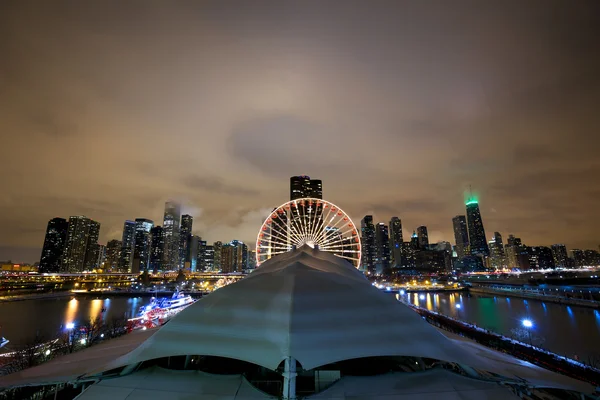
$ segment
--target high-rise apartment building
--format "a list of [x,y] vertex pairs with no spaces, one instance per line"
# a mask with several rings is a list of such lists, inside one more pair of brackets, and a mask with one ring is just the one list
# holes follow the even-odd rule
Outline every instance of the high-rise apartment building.
[[552,244],[551,248],[556,268],[565,268],[569,267],[568,258],[568,254],[566,246],[563,244]]
[[402,247],[403,241],[402,224],[400,218],[394,216],[391,219],[389,225],[390,240],[391,254],[391,265],[395,268],[401,267],[402,263]]
[[200,237],[195,235],[190,235],[187,242],[185,258],[184,263],[184,270],[191,272],[198,272],[198,255],[200,243]]
[[390,265],[390,259],[391,255],[389,243],[389,233],[387,225],[383,223],[378,223],[375,227],[375,244],[376,248],[375,269],[377,275],[390,276],[391,272]]
[[461,259],[469,255],[469,240],[467,223],[465,215],[458,215],[453,218],[453,227],[455,239],[456,247],[456,251],[458,259]]
[[151,241],[150,256],[149,269],[154,272],[160,270],[162,265],[164,245],[164,237],[163,228],[160,226],[154,226],[150,231]]
[[65,246],[68,228],[68,223],[66,219],[62,218],[53,218],[48,223],[44,243],[40,260],[39,273],[58,273],[60,270],[61,260]]
[[490,253],[489,262],[491,268],[496,269],[501,269],[507,266],[507,263],[504,246],[502,241],[502,237],[499,232],[495,232],[493,240],[489,241],[488,246]]
[[366,215],[361,221],[361,241],[362,247],[361,270],[372,275],[376,273],[375,262],[377,251],[375,240],[375,228],[372,215]]
[[179,246],[180,268],[185,264],[186,260],[189,261],[189,257],[188,257],[190,242],[192,236],[193,216],[185,214],[181,216],[180,233],[179,242]]
[[97,254],[98,252],[98,257],[96,261],[97,268],[101,268],[103,269],[105,268],[104,263],[105,265],[107,247],[104,245],[98,245],[98,249]]
[[106,250],[106,259],[104,265],[104,269],[111,272],[115,272],[119,270],[120,257],[122,246],[122,242],[118,240],[112,240],[107,243]]
[[417,228],[417,232],[418,244],[419,249],[427,249],[429,245],[428,231],[426,226],[420,226]]
[[204,248],[203,259],[203,265],[204,271],[215,271],[214,261],[215,259],[215,254],[213,245],[211,245],[205,244]]
[[322,199],[322,180],[311,179],[309,176],[303,175],[300,176],[294,176],[290,178],[290,200],[294,200],[302,198],[315,198]]
[[92,220],[84,216],[70,216],[65,246],[61,263],[60,272],[67,273],[71,273],[82,272],[85,268],[85,264],[88,241]]
[[99,238],[100,227],[100,223],[94,220],[90,220],[90,226],[88,234],[88,238],[86,248],[85,265],[84,270],[90,271],[100,267],[98,264],[98,260],[100,252],[100,246],[98,242]]
[[134,251],[132,265],[132,273],[138,273],[146,271],[149,269],[152,239],[151,233],[154,223],[152,220],[141,218],[137,218],[135,221],[135,236]]
[[165,207],[163,229],[164,240],[163,261],[162,270],[169,271],[177,270],[180,265],[180,253],[179,251],[180,241],[179,237],[180,233],[180,205],[174,202],[170,201],[165,203]]
[[122,239],[122,245],[119,264],[119,270],[124,273],[132,272],[133,262],[133,258],[135,245],[136,227],[136,222],[128,220],[124,222],[124,225]]
[[242,272],[243,270],[247,269],[247,264],[248,250],[246,245],[242,242],[238,240],[234,240],[229,243],[223,245],[222,250],[221,268],[224,273]]
[[222,249],[223,245],[222,242],[218,241],[213,243],[213,271],[217,272],[222,270]]
[[511,234],[508,236],[507,243],[505,247],[505,252],[507,264],[510,269],[517,268],[523,270],[529,269],[529,256],[526,247],[522,243],[521,239]]
[[470,250],[471,255],[483,257],[489,255],[489,250],[478,202],[475,198],[471,198],[466,203],[466,209],[468,229]]
[[529,258],[529,269],[551,269],[555,268],[552,252],[550,248],[543,246],[534,246],[530,247],[526,247],[525,249]]

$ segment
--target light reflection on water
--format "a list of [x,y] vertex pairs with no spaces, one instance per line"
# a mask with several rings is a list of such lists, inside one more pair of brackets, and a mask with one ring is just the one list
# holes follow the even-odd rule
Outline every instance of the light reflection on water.
[[[406,295],[408,301],[414,304],[479,326],[507,336],[513,336],[515,328],[521,328],[523,318],[531,319],[534,324],[533,333],[543,342],[541,346],[557,353],[571,357],[577,355],[583,360],[592,355],[600,355],[600,311],[591,309],[516,298],[497,297],[481,295],[464,295],[456,293],[448,293],[434,294],[436,301],[431,302],[428,294],[425,300],[421,300],[417,293],[411,293]],[[456,308],[459,303],[461,308]]]
[[81,296],[77,298],[47,299],[0,303],[0,325],[2,329],[1,335],[9,339],[12,345],[26,344],[38,332],[47,339],[55,338],[64,327],[69,323],[80,325],[100,316],[105,321],[109,321],[113,318],[130,318],[136,315],[140,307],[150,302],[150,297],[136,298],[119,297],[96,299],[92,297]]

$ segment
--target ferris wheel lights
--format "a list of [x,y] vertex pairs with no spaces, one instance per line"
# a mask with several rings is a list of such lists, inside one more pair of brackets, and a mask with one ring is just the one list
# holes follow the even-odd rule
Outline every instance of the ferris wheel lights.
[[333,204],[321,199],[309,198],[303,198],[287,202],[274,210],[265,221],[258,234],[256,246],[257,266],[273,256],[287,252],[304,245],[332,253],[338,257],[346,259],[358,268],[360,264],[361,253],[360,248],[360,240],[357,229],[348,216],[338,207]]

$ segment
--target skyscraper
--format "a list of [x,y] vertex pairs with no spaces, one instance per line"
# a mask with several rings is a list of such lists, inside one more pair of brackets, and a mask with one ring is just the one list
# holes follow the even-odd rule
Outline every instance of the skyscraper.
[[214,263],[215,255],[213,245],[209,245],[207,243],[204,247],[203,260],[203,265],[204,271],[213,271],[215,270]]
[[461,259],[469,254],[469,240],[467,224],[466,217],[463,215],[458,215],[453,218],[453,227],[455,239],[456,247],[456,251],[458,259]]
[[133,257],[135,244],[136,228],[136,224],[134,221],[127,220],[124,224],[122,239],[122,245],[119,264],[119,270],[124,273],[132,272],[133,261]]
[[170,201],[165,203],[165,207],[163,229],[164,240],[163,261],[162,270],[174,270],[178,269],[180,261],[179,245],[180,245],[179,239],[180,231],[179,223],[180,221],[180,205],[174,202]]
[[466,210],[468,226],[468,230],[470,250],[471,255],[480,256],[489,256],[489,250],[484,228],[477,199],[471,198],[466,203]]
[[53,218],[48,223],[40,261],[39,273],[58,273],[60,269],[61,259],[63,254],[68,228],[68,223],[66,219],[62,218]]
[[322,181],[320,180],[311,179],[310,181],[309,188],[308,196],[307,197],[317,198],[318,199],[322,199]]
[[222,249],[223,245],[222,242],[218,241],[213,243],[213,271],[217,272],[222,270]]
[[85,267],[85,259],[87,247],[91,221],[90,219],[84,216],[71,216],[69,219],[68,229],[65,243],[65,247],[62,258],[60,272],[67,273],[71,273],[82,272]]
[[509,268],[529,269],[529,256],[526,248],[522,244],[521,239],[511,234],[508,236],[507,243],[505,247],[505,252],[506,256],[507,264]]
[[378,223],[375,227],[376,258],[375,263],[376,275],[390,276],[391,272],[390,267],[390,257],[389,234],[388,227],[383,223]]
[[154,272],[160,270],[162,265],[164,245],[164,239],[163,228],[160,226],[156,226],[151,229],[150,233],[151,239],[150,262],[149,269]]
[[553,244],[551,247],[556,268],[568,268],[568,255],[566,246],[563,244]]
[[184,263],[184,270],[192,272],[198,272],[198,257],[200,242],[200,237],[196,235],[190,235],[190,236],[187,242],[185,258]]
[[375,265],[375,261],[377,252],[375,240],[375,228],[372,215],[366,215],[361,221],[361,236],[362,250],[361,269],[365,272],[372,274],[376,274]]
[[417,228],[417,232],[418,244],[419,249],[427,249],[429,245],[429,241],[427,227],[425,226],[420,226]]
[[107,243],[106,250],[106,259],[104,269],[113,272],[118,271],[119,269],[120,256],[122,247],[122,242],[118,240],[112,240]]
[[152,237],[151,238],[151,233],[154,223],[152,220],[140,218],[135,219],[135,240],[132,267],[132,273],[137,273],[145,271],[149,269]]
[[499,232],[494,232],[494,238],[489,242],[490,260],[490,267],[496,269],[501,269],[508,265],[506,259],[504,246],[502,241],[502,237]]
[[86,247],[85,270],[90,271],[94,269],[99,268],[98,261],[99,256],[100,246],[98,242],[99,239],[100,223],[94,220],[90,220],[90,226],[89,230],[87,243]]
[[181,216],[180,234],[179,241],[179,245],[180,269],[185,263],[188,259],[188,255],[190,242],[192,236],[193,216],[185,214]]
[[290,178],[290,200],[295,200],[297,199],[310,197],[315,198],[322,199],[322,180],[311,179],[309,176],[303,175],[299,176],[294,176]]
[[402,263],[402,251],[403,237],[401,220],[397,217],[392,217],[389,224],[390,237],[391,255],[391,265],[396,268],[401,267]]

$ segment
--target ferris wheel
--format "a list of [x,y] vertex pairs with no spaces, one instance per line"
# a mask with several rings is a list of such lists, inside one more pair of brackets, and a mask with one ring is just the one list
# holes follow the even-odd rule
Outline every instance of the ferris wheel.
[[305,245],[324,251],[332,252],[337,256],[347,260],[356,268],[360,268],[361,252],[361,245],[360,238],[357,228],[345,212],[335,205],[325,200],[313,198],[303,198],[287,202],[275,209],[264,222],[258,234],[256,246],[256,256],[257,266],[276,255],[291,251],[294,247],[298,248]]

